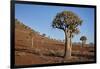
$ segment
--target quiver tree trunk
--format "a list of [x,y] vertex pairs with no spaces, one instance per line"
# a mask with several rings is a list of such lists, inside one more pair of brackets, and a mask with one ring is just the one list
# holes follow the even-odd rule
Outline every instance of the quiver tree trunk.
[[71,31],[67,30],[65,32],[65,47],[64,58],[70,58],[71,56],[71,43],[70,40],[71,42],[70,38],[71,40],[70,36],[70,32]]
[[31,38],[32,44],[31,43],[32,47],[33,49],[33,37]]
[[[72,35],[70,34],[70,53],[72,52]],[[70,55],[71,55],[71,54]]]
[[31,42],[31,46],[33,49],[33,33],[31,32],[29,34],[30,36]]
[[82,42],[82,47],[85,45],[86,41],[84,39]]

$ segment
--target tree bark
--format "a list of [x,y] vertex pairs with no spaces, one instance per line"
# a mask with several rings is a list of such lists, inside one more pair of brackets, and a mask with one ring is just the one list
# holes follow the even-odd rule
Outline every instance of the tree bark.
[[32,38],[32,49],[33,47],[33,36]]
[[86,41],[84,39],[82,42],[82,47],[85,45]]
[[70,58],[71,56],[71,52],[70,39],[70,30],[66,30],[65,33],[65,47],[64,58]]
[[72,35],[70,33],[70,54],[72,51]]
[[83,40],[82,42],[82,48],[83,46]]

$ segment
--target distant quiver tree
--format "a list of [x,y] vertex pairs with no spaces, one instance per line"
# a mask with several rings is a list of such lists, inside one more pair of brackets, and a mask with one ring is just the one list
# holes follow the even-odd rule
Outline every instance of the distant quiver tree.
[[83,46],[86,42],[87,38],[86,36],[81,36],[80,40],[82,41],[82,48]]

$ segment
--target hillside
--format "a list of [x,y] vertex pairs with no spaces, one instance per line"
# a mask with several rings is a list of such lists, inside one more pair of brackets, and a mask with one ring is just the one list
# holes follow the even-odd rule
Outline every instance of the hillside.
[[[46,64],[56,63],[71,62],[78,62],[76,61],[81,62],[90,61],[94,61],[94,47],[84,46],[86,47],[81,47],[81,45],[76,46],[74,45],[73,44],[72,51],[72,57],[73,55],[72,59],[65,60],[64,61],[62,57],[64,52],[64,43],[58,40],[47,37],[45,35],[41,35],[38,31],[36,31],[25,25],[16,19],[15,22],[15,64],[18,65],[23,65],[38,64],[44,64],[48,63]],[[32,38],[33,40],[33,47],[32,44]]]
[[34,46],[38,46],[38,43],[43,46],[45,46],[42,44],[46,44],[44,45],[49,44],[49,45],[52,44],[59,44],[57,43],[61,44],[65,44],[63,43],[58,40],[52,39],[48,37],[41,35],[40,34],[40,33],[23,24],[24,23],[20,23],[17,19],[15,22],[15,34],[16,38],[15,36],[16,41],[15,39],[16,42],[15,43],[23,45],[24,43],[25,45],[26,46],[31,47],[31,39],[33,36],[33,40]]

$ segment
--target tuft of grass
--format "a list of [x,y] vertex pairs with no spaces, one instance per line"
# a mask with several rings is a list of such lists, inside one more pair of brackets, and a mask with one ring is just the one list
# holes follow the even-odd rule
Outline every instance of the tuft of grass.
[[34,49],[32,52],[33,54],[40,55],[42,53],[40,51],[42,50],[38,49]]
[[24,52],[15,52],[15,55],[18,56],[23,56],[27,54]]
[[61,57],[63,56],[63,51],[59,51],[49,50],[48,53],[47,53],[44,55],[50,56]]

